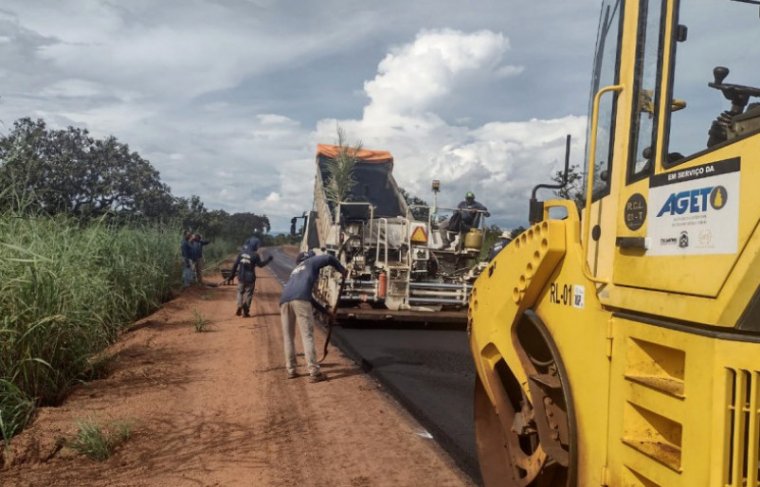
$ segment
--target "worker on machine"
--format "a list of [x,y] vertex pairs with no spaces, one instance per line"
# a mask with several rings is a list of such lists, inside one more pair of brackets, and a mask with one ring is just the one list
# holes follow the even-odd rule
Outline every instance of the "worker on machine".
[[473,228],[478,228],[480,224],[482,216],[483,215],[489,218],[490,214],[485,206],[476,200],[473,192],[467,192],[464,200],[459,203],[456,211],[447,222],[441,225],[441,229],[450,232],[456,233],[451,245],[451,249],[457,249],[460,241],[460,235],[465,234]]
[[475,200],[475,196],[473,192],[467,192],[465,196],[465,200],[461,201],[457,206],[458,210],[457,214],[459,214],[461,219],[461,232],[467,232],[472,228],[476,228],[479,226],[481,218],[481,213],[488,218],[490,214],[485,206]]

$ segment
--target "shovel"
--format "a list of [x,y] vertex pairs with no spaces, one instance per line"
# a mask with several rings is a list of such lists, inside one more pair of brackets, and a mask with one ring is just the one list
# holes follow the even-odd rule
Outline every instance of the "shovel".
[[337,296],[336,302],[331,311],[327,312],[327,334],[324,345],[323,349],[323,353],[322,357],[318,361],[318,363],[322,363],[328,354],[328,347],[330,343],[333,326],[336,320],[338,306],[340,301],[340,297],[343,293],[346,281],[346,274],[342,277]]

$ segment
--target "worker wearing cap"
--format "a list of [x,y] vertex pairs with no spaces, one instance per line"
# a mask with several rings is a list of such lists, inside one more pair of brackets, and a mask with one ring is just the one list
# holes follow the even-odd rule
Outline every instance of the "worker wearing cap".
[[496,257],[501,250],[508,245],[511,240],[511,231],[503,231],[499,239],[493,244],[489,250],[488,260],[491,260]]
[[299,253],[296,260],[296,265],[283,289],[280,301],[282,328],[287,374],[287,378],[296,378],[296,358],[294,344],[295,325],[298,324],[302,340],[303,347],[311,382],[319,382],[326,379],[325,375],[321,372],[317,360],[313,334],[314,323],[313,319],[312,290],[322,268],[327,266],[331,266],[345,276],[347,271],[334,256],[325,254],[317,256],[311,251]]
[[231,275],[226,282],[231,282],[238,274],[237,306],[236,315],[239,316],[250,317],[249,312],[255,287],[256,278],[255,271],[255,267],[263,267],[269,264],[273,258],[271,255],[263,261],[253,247],[245,246],[242,251],[238,255],[232,269]]
[[[455,250],[460,249],[461,240],[460,235],[468,232],[471,228],[480,226],[481,213],[486,216],[490,216],[485,206],[475,200],[475,195],[471,192],[467,192],[464,200],[459,203],[457,209],[452,215],[450,219],[440,224],[440,229],[443,231],[442,236],[446,244],[450,243],[450,249]],[[452,240],[450,233],[455,234]]]
[[488,218],[490,214],[485,206],[475,200],[475,196],[473,192],[467,192],[465,196],[465,200],[460,202],[457,207],[461,216],[461,222],[463,226],[463,231],[467,231],[471,228],[479,226],[480,221],[480,211]]

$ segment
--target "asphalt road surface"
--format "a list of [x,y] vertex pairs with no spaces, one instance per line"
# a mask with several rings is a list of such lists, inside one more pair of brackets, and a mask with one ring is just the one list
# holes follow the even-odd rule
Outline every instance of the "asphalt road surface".
[[[457,464],[478,483],[480,478],[475,447],[473,416],[473,389],[475,373],[464,330],[424,328],[413,324],[395,324],[390,329],[386,321],[376,327],[370,323],[363,322],[361,327],[335,327],[331,341],[382,383],[417,419],[427,431],[452,457]],[[269,267],[282,284],[286,281],[294,264],[293,259],[278,248],[266,249],[274,258]]]

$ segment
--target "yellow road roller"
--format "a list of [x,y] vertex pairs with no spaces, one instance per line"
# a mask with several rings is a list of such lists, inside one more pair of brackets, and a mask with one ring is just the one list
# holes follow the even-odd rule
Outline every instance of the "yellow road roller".
[[759,2],[751,0],[603,0],[593,66],[585,165],[585,193],[579,201],[533,198],[530,203],[530,227],[500,252],[476,280],[468,309],[469,340],[477,371],[474,402],[477,446],[483,481],[488,486],[685,486],[757,487],[760,452],[760,165],[760,66],[755,55],[760,48]]

